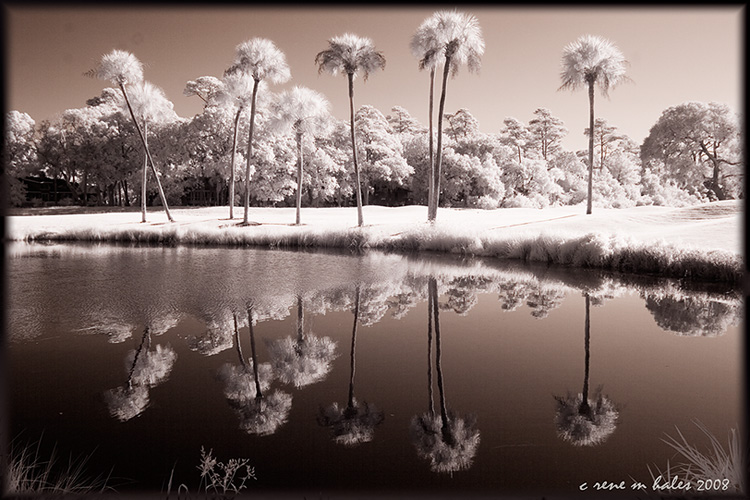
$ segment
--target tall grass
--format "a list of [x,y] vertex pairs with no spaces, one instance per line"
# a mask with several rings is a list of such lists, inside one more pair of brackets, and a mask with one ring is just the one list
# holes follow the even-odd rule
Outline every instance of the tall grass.
[[93,478],[87,474],[86,467],[90,460],[91,455],[86,456],[76,459],[69,457],[66,464],[61,464],[56,457],[56,448],[51,453],[49,459],[44,459],[41,455],[41,440],[22,446],[11,444],[7,469],[4,482],[4,494],[21,495],[29,495],[50,494],[54,495],[96,493],[100,493],[111,489],[108,485],[109,477],[98,476]]
[[704,452],[688,441],[680,430],[676,427],[678,438],[667,435],[663,441],[673,449],[682,460],[673,466],[667,465],[667,472],[659,474],[668,481],[671,477],[676,476],[685,481],[689,481],[693,487],[697,486],[698,481],[719,480],[728,480],[728,489],[723,492],[744,494],[746,490],[747,458],[747,443],[742,444],[739,431],[734,428],[730,430],[726,449],[715,435],[700,421],[694,419],[693,423],[709,438],[710,447]]

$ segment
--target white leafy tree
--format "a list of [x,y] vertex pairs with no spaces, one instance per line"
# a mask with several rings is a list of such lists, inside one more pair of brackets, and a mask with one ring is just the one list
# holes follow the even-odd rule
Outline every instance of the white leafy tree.
[[5,142],[3,150],[3,162],[5,166],[5,174],[10,186],[10,200],[13,205],[20,205],[25,199],[25,189],[19,179],[28,175],[37,167],[37,161],[35,138],[35,122],[28,114],[13,110],[6,113],[5,122]]

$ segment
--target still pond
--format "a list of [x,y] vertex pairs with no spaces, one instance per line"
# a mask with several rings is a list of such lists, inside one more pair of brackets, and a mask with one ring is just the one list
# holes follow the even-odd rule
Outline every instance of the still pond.
[[662,440],[679,432],[701,449],[710,443],[694,422],[699,421],[725,444],[730,430],[743,423],[742,292],[723,286],[443,255],[289,251],[262,249],[11,243],[6,248],[8,414],[12,438],[42,441],[42,452],[56,448],[58,457],[91,455],[86,471],[91,475],[108,474],[116,491],[167,491],[167,481],[198,490],[201,447],[220,461],[246,457],[256,470],[246,492],[291,493],[312,497],[354,492],[386,493],[576,494],[583,483],[637,481],[652,487],[651,470],[664,469],[680,457]]

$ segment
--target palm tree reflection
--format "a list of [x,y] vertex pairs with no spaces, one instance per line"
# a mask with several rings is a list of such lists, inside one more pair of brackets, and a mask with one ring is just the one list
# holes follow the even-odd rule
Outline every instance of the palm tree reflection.
[[[428,376],[429,410],[420,416],[413,417],[410,426],[411,437],[419,456],[430,461],[431,471],[451,473],[471,468],[480,440],[480,433],[475,427],[475,418],[471,416],[464,418],[447,409],[441,362],[441,350],[437,283],[434,277],[430,277],[428,299]],[[434,315],[435,343],[437,380],[440,400],[440,415],[436,414],[433,403],[432,380],[432,321]]]
[[318,419],[320,425],[332,428],[334,441],[349,446],[371,441],[374,436],[374,428],[384,420],[384,414],[374,406],[366,402],[360,404],[354,396],[355,361],[356,339],[360,308],[360,286],[357,285],[355,293],[354,320],[352,336],[350,369],[350,380],[347,407],[342,407],[336,402],[325,408],[320,409]]
[[176,353],[170,346],[155,345],[152,350],[151,329],[147,326],[137,349],[129,352],[126,358],[126,367],[129,367],[126,385],[105,392],[104,399],[112,416],[123,422],[131,419],[143,413],[149,404],[149,389],[166,380],[177,357]]
[[323,380],[331,370],[331,362],[337,357],[336,350],[336,342],[327,337],[319,337],[304,333],[304,311],[302,301],[302,297],[298,295],[297,300],[298,315],[297,322],[297,338],[288,337],[268,342],[266,344],[272,360],[272,366],[276,375],[281,382],[293,385],[298,388]]
[[230,364],[226,364],[221,367],[218,374],[219,379],[224,383],[224,394],[230,405],[238,415],[240,422],[240,428],[249,434],[268,435],[275,433],[281,425],[287,421],[291,406],[292,396],[276,389],[269,396],[263,393],[269,390],[273,377],[273,369],[269,363],[258,365],[254,329],[254,319],[251,305],[247,310],[251,352],[251,359],[249,364],[242,353],[237,316],[233,314],[234,326],[234,335],[237,351],[240,361],[240,366]]
[[590,295],[585,292],[585,373],[582,393],[575,395],[569,394],[564,398],[556,396],[557,408],[555,420],[558,436],[564,440],[576,446],[593,446],[603,443],[614,431],[617,424],[618,412],[612,402],[601,394],[601,386],[594,392],[593,397],[589,398],[590,335]]

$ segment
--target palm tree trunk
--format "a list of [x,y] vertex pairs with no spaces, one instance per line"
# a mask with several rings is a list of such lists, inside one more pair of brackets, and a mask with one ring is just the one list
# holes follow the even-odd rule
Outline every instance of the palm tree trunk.
[[[142,223],[147,222],[146,211],[146,204],[147,188],[146,190],[147,182],[147,175],[148,157],[144,152],[144,161],[142,173],[141,200],[141,205]],[[144,129],[147,133],[147,123],[144,123]],[[145,133],[146,142],[147,144],[147,136]]]
[[438,295],[436,278],[430,278],[429,286],[431,294],[433,298],[433,307],[435,332],[436,354],[436,361],[437,381],[440,399],[440,406],[442,425],[442,437],[444,442],[451,446],[455,444],[455,440],[450,428],[450,424],[448,416],[441,362],[441,343],[439,323],[439,308],[437,304]]
[[240,116],[242,111],[242,107],[239,107],[234,120],[233,137],[230,165],[229,195],[229,218],[233,220],[233,213],[235,189],[235,173],[236,151]]
[[236,314],[233,314],[234,328],[234,332],[237,352],[242,366],[247,371],[247,365],[243,355],[242,350],[239,333],[238,323]]
[[350,106],[350,126],[352,143],[353,157],[353,161],[355,173],[355,180],[356,198],[358,214],[358,226],[363,226],[362,196],[360,186],[360,174],[357,159],[357,155],[355,133],[355,120],[353,99],[354,95],[353,74],[348,72],[348,82]]
[[128,389],[132,389],[132,379],[137,362],[142,352],[147,339],[149,340],[149,348],[150,346],[150,334],[149,329],[150,328],[146,327],[139,346],[136,351],[129,373],[127,383]]
[[147,143],[146,138],[134,114],[127,94],[124,85],[120,83],[120,88],[122,92],[129,110],[132,119],[139,134],[139,136],[146,152],[147,158],[157,183],[158,189],[167,217],[170,222],[175,222],[171,215],[165,195],[149,149]]
[[587,199],[587,209],[586,214],[591,214],[592,212],[593,173],[594,125],[594,81],[589,81],[588,91],[590,108],[589,132],[589,155],[588,176]]
[[582,394],[582,401],[579,410],[580,414],[588,415],[590,412],[590,406],[588,402],[589,378],[590,354],[590,298],[588,293],[586,293],[585,298],[585,372],[583,389]]
[[435,304],[433,300],[431,281],[428,287],[428,361],[428,386],[429,408],[429,412],[432,417],[434,414],[434,399],[433,394],[432,371],[432,317]]
[[434,104],[434,86],[435,68],[432,67],[430,73],[429,113],[429,161],[430,169],[428,177],[428,214],[429,214],[433,203],[434,191],[434,182],[435,170],[433,126]]
[[257,359],[255,341],[254,330],[252,316],[252,311],[249,307],[247,311],[248,315],[248,321],[250,334],[251,352],[252,359],[253,363],[253,371],[256,390],[256,399],[259,399],[263,397],[259,380],[258,366]]
[[298,226],[301,222],[301,210],[302,188],[303,155],[302,144],[302,134],[298,131],[296,135],[297,151],[297,181],[296,204],[296,223]]
[[436,163],[434,171],[434,195],[432,201],[432,210],[428,212],[428,220],[432,222],[436,219],[437,211],[439,203],[442,155],[442,126],[445,102],[447,81],[450,67],[451,57],[446,55],[443,74],[441,96],[438,113],[438,129],[437,140]]
[[356,338],[359,314],[360,298],[360,286],[357,284],[355,295],[354,324],[353,323],[352,341],[350,355],[350,379],[348,399],[348,408],[354,408],[354,394],[355,362]]
[[297,341],[301,344],[304,340],[304,312],[302,299],[301,295],[297,295]]
[[254,124],[256,112],[256,104],[257,92],[259,84],[259,80],[254,80],[253,91],[251,105],[251,112],[249,133],[247,150],[245,188],[244,211],[243,225],[247,225],[249,222],[249,202],[250,194],[249,190],[250,186],[251,162],[252,152],[252,143],[254,131]]

